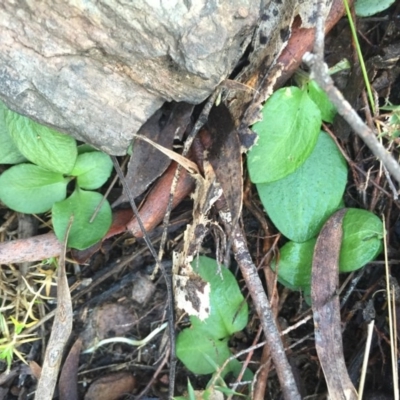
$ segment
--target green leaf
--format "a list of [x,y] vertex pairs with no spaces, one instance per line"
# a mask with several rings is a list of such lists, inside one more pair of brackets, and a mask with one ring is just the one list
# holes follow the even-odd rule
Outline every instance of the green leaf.
[[113,167],[113,164],[110,157],[107,154],[97,151],[83,153],[78,156],[74,167],[70,174],[73,176],[77,176],[77,183],[81,188],[90,190],[99,188],[106,182],[110,175]]
[[355,3],[355,11],[357,16],[363,17],[367,17],[381,12],[385,10],[395,3],[395,0],[357,0]]
[[345,189],[347,178],[347,167],[345,161],[333,141],[325,132],[321,132],[313,152],[303,165],[293,173],[275,182],[256,185],[259,195],[268,215],[281,233],[288,238],[297,242],[303,242],[317,235],[322,226],[327,219],[338,207]]
[[314,247],[317,239],[313,238],[305,242],[299,243],[290,241],[283,246],[280,250],[280,254],[278,267],[276,267],[276,260],[272,264],[273,270],[277,270],[278,276],[278,281],[286,287],[292,290],[304,290],[310,286],[311,278],[311,270]]
[[[234,276],[229,270],[222,266],[220,272],[216,261],[207,257],[201,256],[192,263],[193,269],[206,281],[210,283],[211,290],[210,299],[210,316],[204,321],[200,321],[196,316],[191,316],[192,327],[184,330],[178,336],[176,348],[178,358],[193,372],[199,374],[208,374],[217,370],[231,354],[228,347],[228,339],[230,335],[242,329],[247,325],[248,315],[248,307],[241,292]],[[231,370],[230,363],[227,367],[226,372]]]
[[65,178],[59,173],[46,170],[38,166],[31,164],[21,164],[12,167],[4,172],[0,177],[0,200],[8,207],[16,211],[24,213],[42,213],[48,211],[52,207],[55,202],[65,199],[66,195],[66,188],[69,180]]
[[189,379],[188,378],[188,383],[187,388],[188,386],[188,391],[189,399],[191,400],[195,400],[196,398],[194,389]]
[[[382,222],[377,216],[365,210],[357,209],[348,209],[343,220],[342,228],[343,232],[339,263],[339,268],[340,272],[350,272],[359,269],[369,262],[375,259],[382,249]],[[280,250],[279,266],[276,266],[276,260],[273,261],[272,268],[278,272],[278,281],[285,286],[293,290],[300,290],[309,291],[310,289],[312,260],[316,239],[314,238],[302,243],[290,242],[286,243]]]
[[1,101],[0,103],[0,164],[17,164],[26,161],[26,159],[20,152],[15,144],[13,140],[10,136],[5,121],[5,114],[8,109],[6,107]]
[[[229,372],[233,374],[235,378],[236,378],[240,376],[243,365],[243,364],[236,359],[232,359],[229,363],[224,371],[224,372],[229,373]],[[248,368],[247,367],[242,377],[242,381],[251,381],[254,379],[254,375],[252,371]]]
[[26,117],[7,110],[5,117],[6,124],[9,132],[20,152],[30,161],[48,170],[68,174],[72,169],[75,163],[77,155],[76,140],[71,137],[39,124]]
[[295,87],[279,89],[267,101],[262,111],[263,120],[255,124],[252,129],[259,135],[257,144],[248,152],[248,167],[252,183],[264,183],[271,182],[281,179],[294,171],[305,162],[313,150],[317,140],[321,124],[321,117],[319,109],[309,97],[307,93]]
[[332,123],[337,111],[335,107],[331,102],[326,94],[318,85],[314,80],[310,80],[307,85],[308,94],[311,99],[318,107],[321,113],[321,117],[324,122]]
[[210,315],[206,320],[202,321],[195,316],[191,316],[191,321],[194,328],[201,329],[208,335],[216,339],[222,339],[231,336],[232,334],[241,330],[247,325],[248,317],[248,307],[241,292],[235,277],[228,269],[223,266],[219,268],[217,262],[213,259],[203,256],[199,256],[192,264],[195,271],[206,281],[210,283],[211,292],[210,297]]
[[112,213],[109,203],[105,201],[93,222],[89,222],[96,208],[102,199],[102,194],[95,192],[85,191],[77,188],[70,197],[60,202],[55,203],[52,209],[53,225],[55,233],[59,240],[62,241],[64,237],[69,221],[71,215],[75,215],[68,240],[68,246],[81,250],[87,248],[101,240],[107,232],[111,224],[112,218]]
[[206,336],[202,330],[187,328],[182,331],[177,338],[176,349],[177,356],[189,370],[196,374],[210,374],[217,370],[231,354],[228,345],[228,339],[219,340],[209,336]]
[[98,151],[98,150],[88,144],[82,144],[77,147],[78,155],[90,152]]
[[349,209],[345,215],[343,221],[343,237],[339,263],[341,272],[350,272],[360,268],[369,262],[375,259],[382,250],[382,242],[383,232],[382,221],[374,214],[365,210],[359,209]]

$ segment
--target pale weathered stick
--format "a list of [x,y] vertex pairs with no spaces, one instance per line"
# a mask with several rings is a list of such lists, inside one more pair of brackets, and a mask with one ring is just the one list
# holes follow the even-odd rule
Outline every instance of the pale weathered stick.
[[384,165],[400,184],[400,167],[398,163],[378,140],[375,134],[363,121],[338,89],[334,86],[334,82],[328,73],[328,66],[323,62],[324,40],[324,8],[325,4],[323,0],[320,0],[319,4],[320,8],[319,13],[318,22],[316,26],[316,36],[314,50],[314,54],[308,53],[304,54],[303,61],[311,68],[311,76],[326,93],[331,101],[336,107],[338,112],[346,121],[351,127],[357,135],[359,135],[372,152]]
[[270,349],[270,353],[276,369],[283,394],[283,397],[287,400],[299,400],[301,399],[290,364],[289,364],[281,338],[271,306],[259,276],[257,268],[253,262],[247,246],[245,237],[241,228],[238,223],[235,227],[231,226],[232,222],[231,214],[227,209],[225,199],[221,197],[217,207],[221,218],[228,231],[232,231],[232,236],[233,252],[251,296],[258,315],[266,338],[266,342]]
[[72,330],[73,317],[71,297],[65,270],[65,256],[69,232],[71,227],[73,218],[71,217],[62,246],[62,250],[59,261],[58,272],[57,297],[57,309],[49,341],[47,347],[44,362],[42,368],[41,374],[35,396],[37,400],[52,400],[57,380],[63,354],[66,345]]
[[[277,372],[283,395],[286,400],[299,400],[301,399],[292,371],[291,367],[286,356],[284,348],[269,301],[267,297],[256,267],[253,262],[249,253],[241,227],[237,226],[233,233],[233,246],[235,258],[239,266],[251,296],[258,315],[260,319],[263,330],[266,337],[266,341],[270,348],[270,352]],[[220,212],[220,216],[223,218],[224,214]]]

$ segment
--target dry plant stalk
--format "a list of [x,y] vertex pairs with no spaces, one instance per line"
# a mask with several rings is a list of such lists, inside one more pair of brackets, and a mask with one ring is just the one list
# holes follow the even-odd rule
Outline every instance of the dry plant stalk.
[[339,297],[337,293],[339,284],[339,257],[342,238],[342,222],[347,209],[342,209],[333,214],[324,225],[317,239],[313,256],[312,269],[311,297],[314,320],[315,342],[318,357],[327,383],[330,400],[356,400],[358,396],[348,374],[344,358],[342,340]]
[[52,400],[58,376],[64,350],[72,330],[73,317],[71,297],[65,270],[65,257],[69,232],[72,224],[73,217],[71,217],[62,246],[62,250],[59,261],[58,272],[57,301],[57,308],[48,345],[46,351],[44,362],[35,396],[36,400]]

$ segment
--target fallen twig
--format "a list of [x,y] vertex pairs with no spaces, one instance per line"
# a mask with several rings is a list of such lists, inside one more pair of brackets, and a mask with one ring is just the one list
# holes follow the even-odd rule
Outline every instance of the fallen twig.
[[327,94],[330,100],[335,106],[338,112],[361,138],[370,149],[375,156],[380,160],[400,184],[400,167],[398,163],[378,140],[375,134],[364,122],[338,89],[336,88],[332,79],[328,73],[328,67],[323,60],[324,48],[324,7],[325,5],[323,1],[320,1],[320,14],[316,28],[316,34],[314,50],[314,54],[308,53],[304,54],[303,61],[311,68],[311,76]]
[[[269,301],[266,295],[256,267],[251,259],[242,230],[237,226],[233,233],[233,246],[234,254],[246,283],[262,325],[275,367],[278,375],[282,390],[285,399],[295,400],[301,398],[296,385],[290,364],[287,359],[284,348]],[[220,214],[223,219],[223,213]]]
[[62,246],[62,250],[59,262],[58,270],[57,293],[57,308],[48,344],[40,378],[35,395],[35,399],[40,400],[52,400],[53,394],[57,380],[64,350],[72,330],[73,321],[72,302],[65,270],[65,255],[68,236],[72,223],[71,217]]

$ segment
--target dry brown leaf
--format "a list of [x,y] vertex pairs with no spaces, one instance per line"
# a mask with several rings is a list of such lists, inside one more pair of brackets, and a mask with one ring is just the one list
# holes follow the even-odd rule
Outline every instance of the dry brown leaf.
[[344,359],[341,330],[340,308],[339,299],[337,292],[338,288],[339,259],[342,236],[342,220],[347,210],[343,208],[330,217],[323,227],[318,237],[314,252],[312,268],[311,294],[314,323],[316,349],[327,384],[330,400],[357,400],[357,394],[348,374]]
[[85,396],[85,400],[115,400],[119,399],[123,395],[132,393],[135,387],[135,379],[130,373],[124,372],[119,373],[115,373],[101,378],[93,382]]
[[66,245],[70,228],[72,224],[72,218],[71,218],[62,247],[61,255],[59,260],[57,294],[57,308],[50,337],[47,347],[44,362],[42,368],[41,376],[36,390],[35,399],[40,400],[51,400],[53,396],[54,391],[57,380],[63,353],[67,342],[72,330],[73,318],[71,297],[65,270],[65,261]]
[[30,360],[32,361],[29,361],[29,367],[32,375],[38,380],[40,379],[42,369],[34,360]]
[[190,173],[194,175],[194,176],[199,175],[199,171],[197,165],[192,161],[175,152],[174,151],[162,146],[146,137],[138,134],[134,134],[134,137],[139,139],[150,144],[155,148],[170,158],[170,159],[175,161],[188,171]]
[[207,125],[212,143],[208,151],[208,159],[214,170],[216,177],[222,188],[226,202],[232,217],[232,221],[237,221],[241,211],[243,194],[242,171],[242,167],[241,144],[231,115],[228,109],[224,104],[220,104],[218,107],[214,106],[210,113]]
[[201,320],[205,319],[209,316],[210,310],[210,284],[202,279],[192,268],[191,263],[199,251],[203,240],[208,231],[208,226],[209,222],[207,214],[214,203],[218,200],[222,193],[221,187],[217,184],[214,171],[210,163],[204,159],[204,178],[199,175],[197,179],[195,192],[192,197],[194,201],[193,212],[193,222],[187,228],[184,234],[184,246],[182,251],[173,255],[173,281],[176,307],[186,312],[190,315],[195,315]]
[[59,394],[60,400],[78,400],[78,382],[77,378],[79,363],[79,359],[81,351],[82,345],[82,340],[78,338],[73,345],[65,361],[60,375],[59,384]]
[[[128,167],[125,179],[131,190],[133,198],[135,198],[143,193],[151,183],[163,173],[170,164],[170,160],[168,156],[159,153],[159,150],[149,143],[140,140],[134,142],[132,155],[129,161]],[[166,148],[171,149],[175,138],[181,139],[190,121],[194,105],[181,102],[174,104],[171,110],[167,110],[168,119],[163,126],[161,122],[166,111],[160,108],[139,130],[138,135],[143,136]],[[128,201],[128,196],[124,192],[123,195],[113,205]]]
[[137,318],[134,314],[131,309],[121,304],[115,303],[109,303],[96,307],[92,312],[89,319],[86,322],[85,328],[81,336],[83,343],[83,347],[86,349],[94,346],[99,341],[114,336],[123,336],[132,329],[137,323]]

